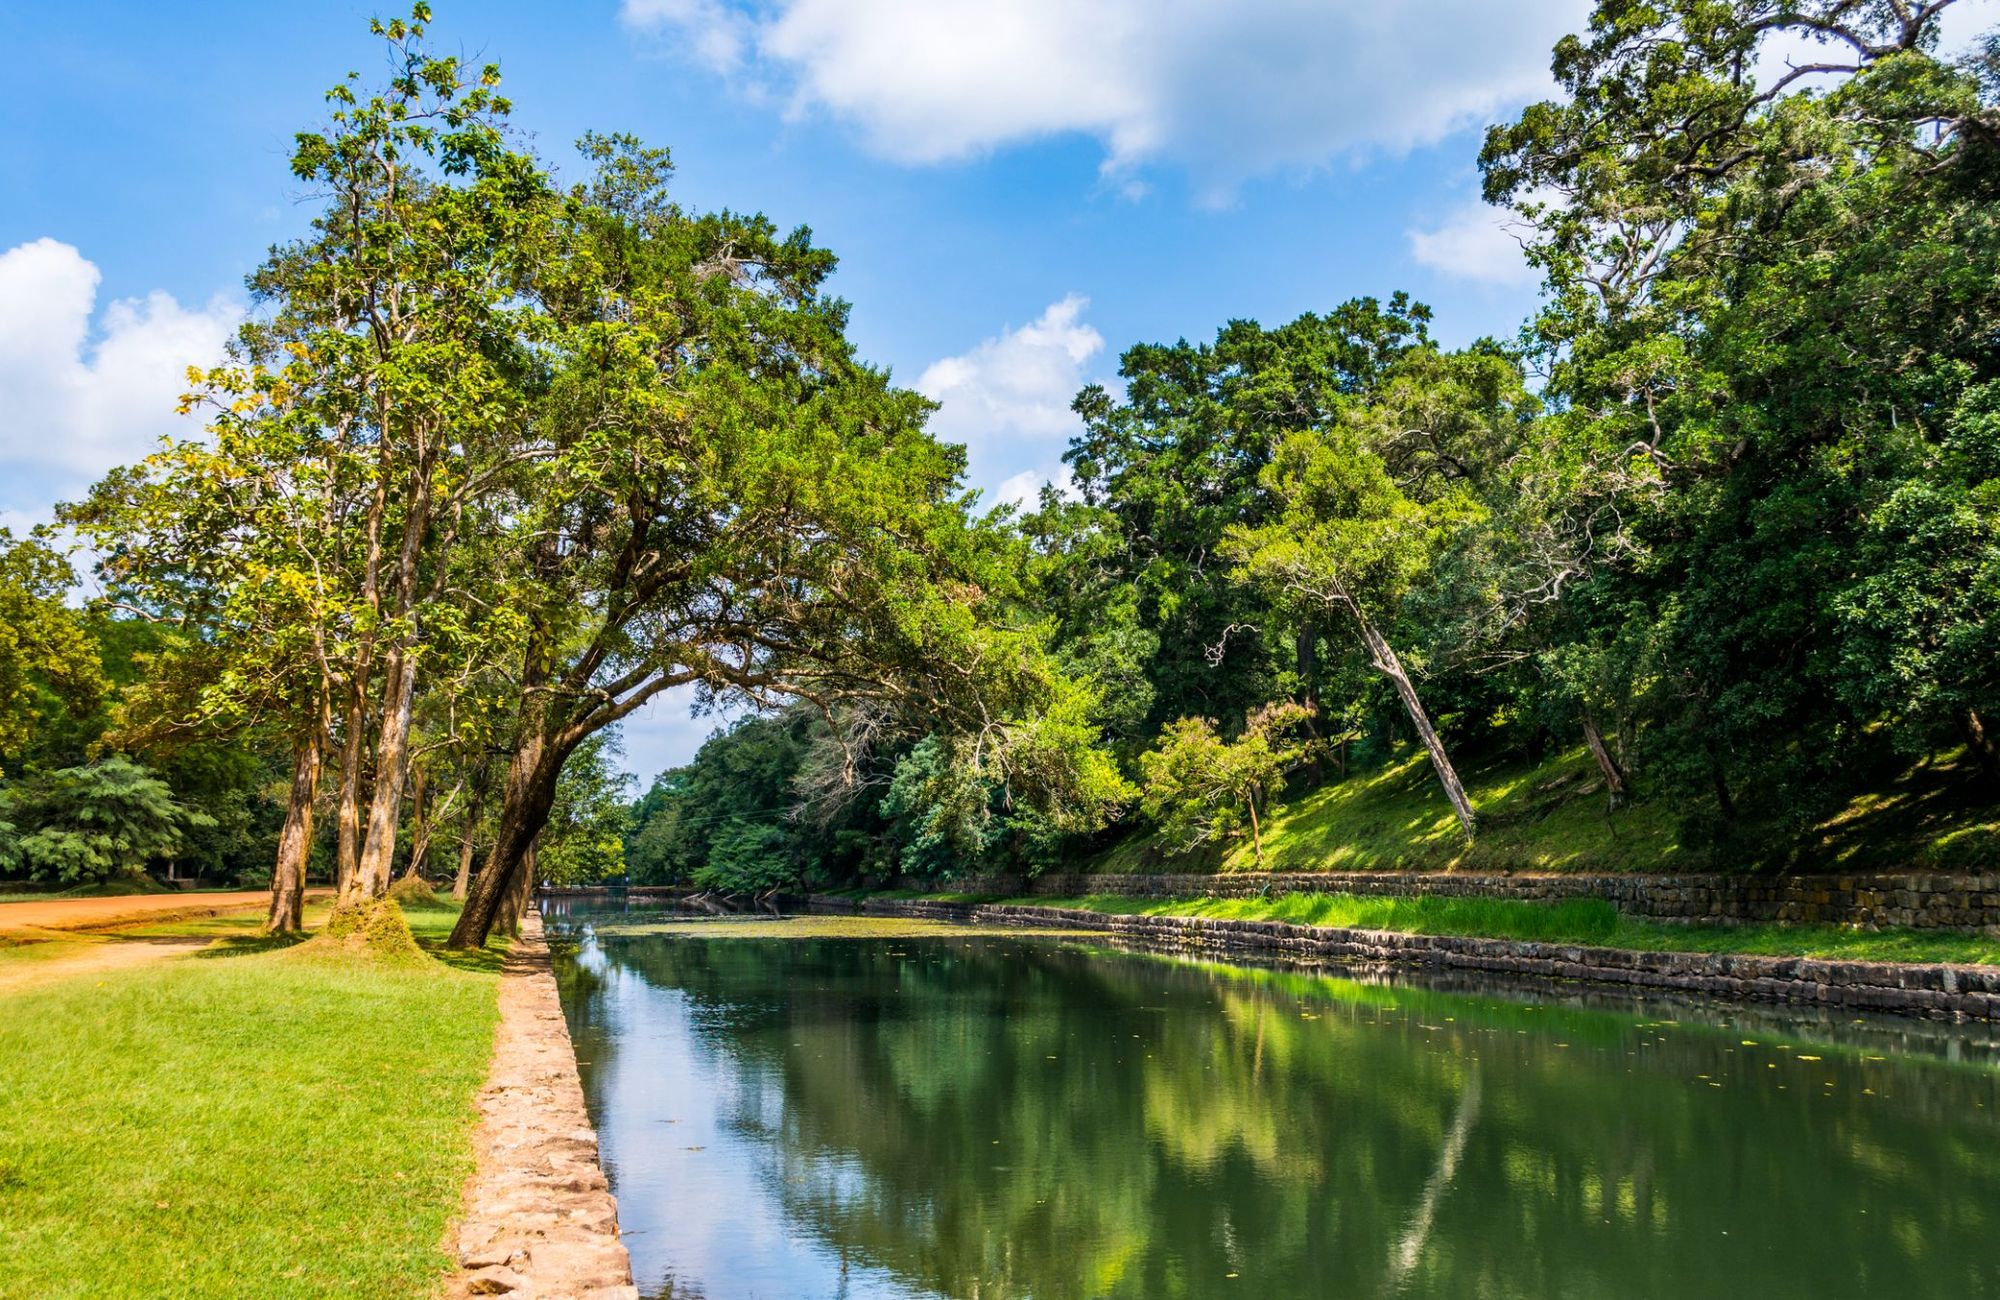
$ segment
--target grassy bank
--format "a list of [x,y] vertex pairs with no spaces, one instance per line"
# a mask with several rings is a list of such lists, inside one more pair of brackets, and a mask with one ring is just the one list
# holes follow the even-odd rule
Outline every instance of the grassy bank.
[[[1239,899],[1148,899],[1102,894],[1068,898],[1036,897],[976,900],[1081,909],[1117,915],[1190,916],[1269,921],[1433,935],[1513,939],[1650,950],[1818,957],[1870,961],[2000,964],[2000,939],[1979,935],[1909,930],[1859,931],[1831,926],[1747,925],[1738,927],[1675,926],[1628,917],[1603,900],[1578,900],[1552,904],[1474,898],[1367,896],[1310,893]],[[940,901],[975,901],[964,895],[930,895]]]
[[[154,929],[216,937],[204,951],[125,971],[62,980],[5,997],[0,1012],[0,1293],[3,1297],[314,1296],[422,1296],[450,1265],[440,1246],[471,1165],[472,1102],[486,1072],[496,1014],[497,956],[477,953],[452,965],[426,958],[394,962],[269,943],[234,916],[168,923]],[[433,950],[448,930],[453,912],[412,911],[412,930]]]
[[1781,846],[1759,841],[1753,827],[1734,851],[1685,843],[1675,811],[1663,801],[1640,801],[1610,813],[1592,761],[1581,748],[1536,765],[1499,763],[1467,768],[1463,775],[1481,816],[1480,836],[1468,846],[1421,751],[1281,802],[1267,813],[1261,864],[1247,839],[1190,853],[1176,853],[1155,834],[1136,834],[1081,865],[1088,872],[1438,870],[1640,871],[1661,872],[1745,869],[1770,864],[1796,849],[1795,865],[1844,870],[1980,870],[2000,868],[2000,805],[1984,795],[1977,775],[1962,758],[1914,766],[1895,780],[1857,797],[1815,829],[1805,844]]

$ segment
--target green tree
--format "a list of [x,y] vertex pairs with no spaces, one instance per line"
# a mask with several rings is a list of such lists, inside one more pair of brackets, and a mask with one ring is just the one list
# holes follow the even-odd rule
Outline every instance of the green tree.
[[[1482,160],[1489,199],[1511,204],[1535,233],[1529,250],[1551,286],[1537,329],[1556,413],[1548,427],[1572,491],[1545,514],[1587,564],[1593,606],[1613,621],[1576,630],[1603,655],[1628,638],[1629,610],[1643,610],[1647,749],[1654,772],[1724,832],[1742,820],[1746,788],[1756,813],[1802,835],[1850,788],[1878,734],[1920,751],[1954,734],[1980,755],[1994,705],[1985,612],[1957,589],[1978,590],[1990,545],[1979,502],[1992,473],[1974,453],[1980,389],[1995,379],[1990,323],[2000,315],[1994,59],[1984,54],[1956,67],[1935,57],[1941,5],[1676,1],[1660,5],[1600,4],[1586,33],[1558,45],[1554,70],[1567,95],[1490,132]],[[1759,57],[1783,38],[1806,43],[1815,56],[1787,64]]]
[[55,711],[86,712],[95,707],[107,686],[99,651],[82,617],[64,601],[75,580],[66,558],[38,534],[16,540],[9,530],[0,527],[0,772],[32,743],[42,721]]
[[531,352],[546,314],[521,290],[561,204],[530,156],[507,147],[496,68],[471,69],[426,47],[429,7],[417,3],[409,18],[373,24],[391,56],[385,88],[368,94],[351,78],[331,90],[326,128],[297,135],[290,170],[326,199],[308,237],[275,249],[249,282],[269,311],[242,329],[229,364],[198,375],[187,405],[210,415],[206,435],[170,447],[136,470],[113,475],[69,520],[99,540],[107,579],[122,602],[183,624],[205,682],[176,726],[277,726],[292,748],[291,796],[274,874],[273,929],[294,928],[322,765],[335,770],[336,874],[347,901],[374,899],[386,889],[404,821],[421,679],[434,675],[448,700],[486,657],[515,656],[512,612],[491,588],[492,548],[507,545],[503,514],[513,468],[540,453],[522,408],[537,379]]
[[176,803],[169,786],[152,772],[119,755],[90,764],[37,775],[0,789],[0,868],[67,883],[102,881],[121,876],[138,876],[180,854],[190,830],[210,825],[214,819]]
[[828,713],[843,701],[866,700],[899,717],[976,735],[980,754],[1004,758],[1014,750],[1000,741],[1047,705],[1055,676],[1041,631],[1020,618],[1018,548],[996,525],[974,520],[958,486],[963,452],[937,443],[922,428],[929,404],[857,359],[845,336],[846,306],[820,292],[834,260],[801,230],[783,237],[762,217],[687,214],[667,198],[668,157],[627,138],[586,138],[599,172],[569,195],[562,235],[574,253],[540,264],[538,295],[552,316],[545,354],[552,376],[531,417],[554,452],[523,471],[521,532],[542,542],[524,548],[508,601],[529,627],[518,678],[523,701],[493,846],[452,941],[477,944],[548,814],[562,764],[582,741],[674,686],[697,685],[710,697],[771,710],[801,699]]
[[[1348,403],[1374,390],[1400,356],[1425,340],[1431,312],[1399,293],[1386,304],[1364,297],[1268,330],[1253,321],[1231,321],[1210,343],[1138,344],[1121,355],[1122,399],[1092,384],[1074,402],[1085,428],[1066,453],[1082,503],[1048,502],[1028,526],[1051,559],[1040,585],[1067,644],[1146,658],[1147,731],[1187,713],[1215,716],[1233,725],[1258,704],[1284,693],[1311,704],[1321,675],[1316,653],[1324,630],[1309,618],[1278,626],[1274,611],[1216,561],[1231,526],[1257,526],[1269,517],[1270,500],[1259,476],[1286,434],[1327,426]],[[1095,630],[1106,615],[1126,610],[1131,629],[1111,648]]]
[[630,814],[626,796],[630,778],[613,766],[618,753],[614,734],[602,731],[580,746],[564,767],[549,820],[535,854],[538,879],[561,885],[596,883],[623,879],[627,872],[624,844]]
[[1324,433],[1296,433],[1281,444],[1264,479],[1280,506],[1274,518],[1264,526],[1231,528],[1224,551],[1240,565],[1245,579],[1318,618],[1343,620],[1357,635],[1371,667],[1391,683],[1468,837],[1476,832],[1476,813],[1402,659],[1382,631],[1385,620],[1395,618],[1405,597],[1432,569],[1450,542],[1481,516],[1477,503],[1457,487],[1438,492],[1427,503],[1414,500],[1391,477],[1384,463],[1363,438],[1363,426],[1349,422]]
[[1185,717],[1165,727],[1156,748],[1139,758],[1144,790],[1142,808],[1182,851],[1238,835],[1247,818],[1256,862],[1263,862],[1259,809],[1284,792],[1284,774],[1307,758],[1312,746],[1295,734],[1311,717],[1305,706],[1287,703],[1263,707],[1252,714],[1242,734],[1235,741],[1223,742],[1210,719]]

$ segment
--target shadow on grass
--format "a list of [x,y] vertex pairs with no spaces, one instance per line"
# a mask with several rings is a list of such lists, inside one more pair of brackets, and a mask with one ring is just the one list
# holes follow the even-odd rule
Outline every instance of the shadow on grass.
[[460,971],[499,975],[509,946],[506,937],[495,934],[483,948],[462,951],[449,949],[446,944],[461,910],[461,904],[444,898],[431,902],[404,901],[401,905],[412,934],[422,952],[444,965]]
[[497,937],[489,940],[486,947],[469,950],[455,950],[446,948],[444,938],[419,938],[419,948],[442,964],[458,970],[476,973],[500,974],[509,946],[507,939]]
[[223,936],[214,940],[206,946],[191,954],[194,958],[209,959],[254,955],[291,948],[311,938],[310,932],[282,934],[260,934]]

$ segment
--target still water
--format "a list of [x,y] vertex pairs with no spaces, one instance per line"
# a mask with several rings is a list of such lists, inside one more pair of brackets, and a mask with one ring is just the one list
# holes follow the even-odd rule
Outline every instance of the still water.
[[1099,938],[828,921],[655,925],[585,914],[550,918],[566,1009],[641,1291],[647,1296],[720,1300],[839,1297],[1698,1297],[2000,1297],[2000,1082],[1990,1029],[1890,1020],[1816,1019],[1756,1008],[1608,999],[1588,991],[1358,982],[1320,971],[1262,969],[1111,949]]

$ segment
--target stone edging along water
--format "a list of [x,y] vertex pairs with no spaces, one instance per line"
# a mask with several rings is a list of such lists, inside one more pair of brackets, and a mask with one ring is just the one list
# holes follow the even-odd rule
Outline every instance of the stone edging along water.
[[[1779,922],[1970,930],[2000,927],[2000,874],[1925,873],[1877,874],[1578,873],[1471,871],[1325,871],[1321,872],[1148,873],[1092,874],[1054,871],[1037,876],[993,875],[952,880],[953,891],[999,897],[1075,897],[1093,893],[1133,897],[1240,897],[1293,892],[1317,892],[1365,895],[1473,897],[1549,903],[1581,899],[1604,899],[1628,915],[1659,921],[1722,924]],[[921,881],[897,882],[920,891],[930,886]]]
[[809,903],[817,909],[999,924],[1048,925],[1097,930],[1189,950],[1260,953],[1371,965],[1402,965],[1562,979],[1744,999],[1781,1001],[1939,1017],[2000,1020],[2000,968],[1638,950],[1501,939],[1438,936],[1261,921],[1192,917],[1121,915],[1049,906],[814,896]]
[[597,1139],[588,1113],[538,911],[529,908],[506,959],[499,994],[500,1018],[488,1080],[478,1099],[477,1168],[465,1191],[465,1215],[457,1230],[455,1250],[461,1270],[444,1289],[448,1298],[502,1294],[521,1300],[552,1300],[557,1297],[597,1300],[640,1300],[617,1222],[617,1207],[599,1163]]
[[[1051,871],[1035,877],[999,872],[950,880],[955,892],[996,897],[1075,897],[1094,893],[1146,898],[1243,897],[1278,893],[1317,892],[1362,895],[1471,897],[1549,903],[1586,899],[1604,900],[1628,915],[1657,921],[1711,924],[1809,923],[1970,931],[2000,930],[2000,873],[1907,872],[1890,874],[1572,873],[1559,872],[1371,870],[1367,871],[1082,873]],[[686,888],[634,886],[628,889],[579,888],[548,891],[558,895],[668,899],[692,892]],[[898,879],[894,886],[920,892],[939,887],[934,880]]]

